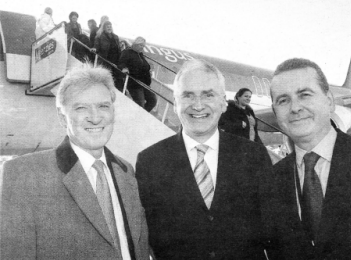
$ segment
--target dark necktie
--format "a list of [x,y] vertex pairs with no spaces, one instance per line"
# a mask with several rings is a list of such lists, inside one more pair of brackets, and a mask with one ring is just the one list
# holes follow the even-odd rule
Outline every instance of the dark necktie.
[[200,191],[207,207],[209,209],[210,209],[212,201],[214,194],[214,187],[210,171],[204,159],[205,154],[209,147],[206,145],[201,144],[197,146],[196,145],[197,153],[197,160],[196,165],[194,171],[194,175]]
[[103,162],[97,159],[93,165],[97,172],[96,191],[96,195],[98,199],[99,204],[101,208],[111,235],[114,241],[115,246],[121,253],[120,247],[119,238],[113,209],[112,200],[107,180],[103,168]]
[[315,166],[320,156],[313,152],[305,154],[304,158],[305,168],[305,172],[303,188],[303,192],[301,202],[302,222],[305,228],[311,239],[311,240],[315,241],[316,240],[320,222],[321,218],[323,199],[323,193],[321,185],[319,178],[314,169]]

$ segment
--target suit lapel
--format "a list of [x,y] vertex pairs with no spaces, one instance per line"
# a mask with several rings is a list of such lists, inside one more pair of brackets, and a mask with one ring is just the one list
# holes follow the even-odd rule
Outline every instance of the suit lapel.
[[286,215],[288,218],[290,225],[293,229],[302,229],[302,225],[300,217],[298,212],[296,185],[299,179],[295,179],[297,174],[296,163],[296,156],[295,152],[287,157],[286,163],[284,169],[287,171],[283,173],[281,179],[282,183],[278,186],[281,187],[281,191],[287,194],[287,196],[281,196],[284,200],[283,205],[286,205]]
[[63,183],[74,200],[82,211],[92,224],[107,241],[113,246],[113,241],[104,217],[100,207],[96,196],[89,180],[80,163],[78,161],[73,168],[65,175],[63,179]]
[[100,207],[96,196],[89,180],[76,155],[70,145],[68,137],[66,137],[56,150],[56,157],[58,166],[63,173],[65,174],[63,178],[63,183],[68,191],[71,195],[73,199],[84,214],[91,223],[106,240],[113,246],[113,240]]
[[218,164],[217,169],[217,173],[216,186],[214,194],[213,201],[211,207],[211,211],[216,211],[220,210],[221,206],[221,202],[227,203],[226,199],[222,197],[231,193],[230,190],[234,189],[232,180],[234,175],[238,173],[238,165],[237,161],[241,158],[237,158],[235,154],[231,151],[229,151],[231,147],[228,147],[228,142],[231,140],[226,140],[226,136],[221,133],[220,132],[219,143]]
[[319,238],[322,243],[328,240],[332,237],[335,230],[335,226],[341,221],[347,221],[343,217],[350,215],[349,208],[351,191],[348,184],[350,172],[349,161],[345,158],[350,154],[347,139],[344,140],[342,135],[338,133],[335,145],[329,173],[328,181],[322,212],[322,218],[320,227]]

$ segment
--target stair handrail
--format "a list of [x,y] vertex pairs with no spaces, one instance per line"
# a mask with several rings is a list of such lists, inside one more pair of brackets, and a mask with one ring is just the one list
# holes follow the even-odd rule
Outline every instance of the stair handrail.
[[287,135],[285,132],[278,128],[272,125],[257,117],[256,118],[257,120],[266,125],[272,128],[278,132],[280,132],[285,135]]
[[144,56],[154,62],[158,64],[164,68],[165,68],[175,74],[177,74],[177,72],[167,67],[167,66],[160,62],[152,58],[144,53]]

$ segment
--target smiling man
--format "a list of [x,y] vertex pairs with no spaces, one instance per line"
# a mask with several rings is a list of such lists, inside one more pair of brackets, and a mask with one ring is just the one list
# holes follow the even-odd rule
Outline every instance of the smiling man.
[[61,144],[55,149],[23,156],[7,162],[4,166],[4,173],[1,218],[1,242],[0,253],[1,259],[116,259],[122,260],[149,259],[148,240],[146,221],[139,198],[136,180],[131,165],[119,157],[112,154],[105,146],[113,133],[115,92],[112,77],[109,71],[103,68],[92,68],[87,65],[66,74],[60,84],[56,103],[60,122],[66,128],[67,136]]
[[296,150],[274,166],[276,177],[275,186],[275,195],[278,203],[275,207],[278,218],[274,219],[274,235],[276,259],[349,259],[351,247],[351,186],[350,182],[351,176],[350,160],[351,156],[351,137],[333,128],[330,120],[331,114],[334,110],[334,102],[325,76],[317,64],[305,59],[292,59],[284,62],[276,68],[271,85],[272,106],[280,126],[294,142]]
[[222,113],[226,111],[225,84],[223,75],[213,65],[201,60],[193,60],[185,63],[176,76],[174,87],[174,109],[182,123],[182,129],[179,133],[148,148],[139,154],[136,166],[136,173],[142,203],[145,209],[150,235],[150,243],[157,260],[186,259],[264,259],[262,220],[269,195],[268,181],[272,174],[271,163],[267,152],[263,146],[218,130],[218,122]]

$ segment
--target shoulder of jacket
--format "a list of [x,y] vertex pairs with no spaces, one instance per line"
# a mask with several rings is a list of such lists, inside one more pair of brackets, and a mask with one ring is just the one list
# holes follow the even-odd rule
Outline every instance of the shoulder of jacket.
[[178,134],[171,136],[160,141],[146,148],[142,151],[141,150],[140,154],[147,155],[151,156],[154,155],[156,151],[159,151],[166,150],[170,147],[176,142],[177,142]]
[[33,168],[33,167],[37,168],[43,165],[46,165],[50,163],[56,163],[55,156],[55,150],[53,149],[49,149],[51,150],[47,150],[28,154],[17,157],[4,163],[4,169],[12,169],[21,168],[26,169]]
[[295,158],[294,153],[290,153],[292,154],[289,154],[284,158],[280,160],[280,161],[273,165],[274,170],[278,171],[280,169],[288,167],[290,163],[289,162]]

